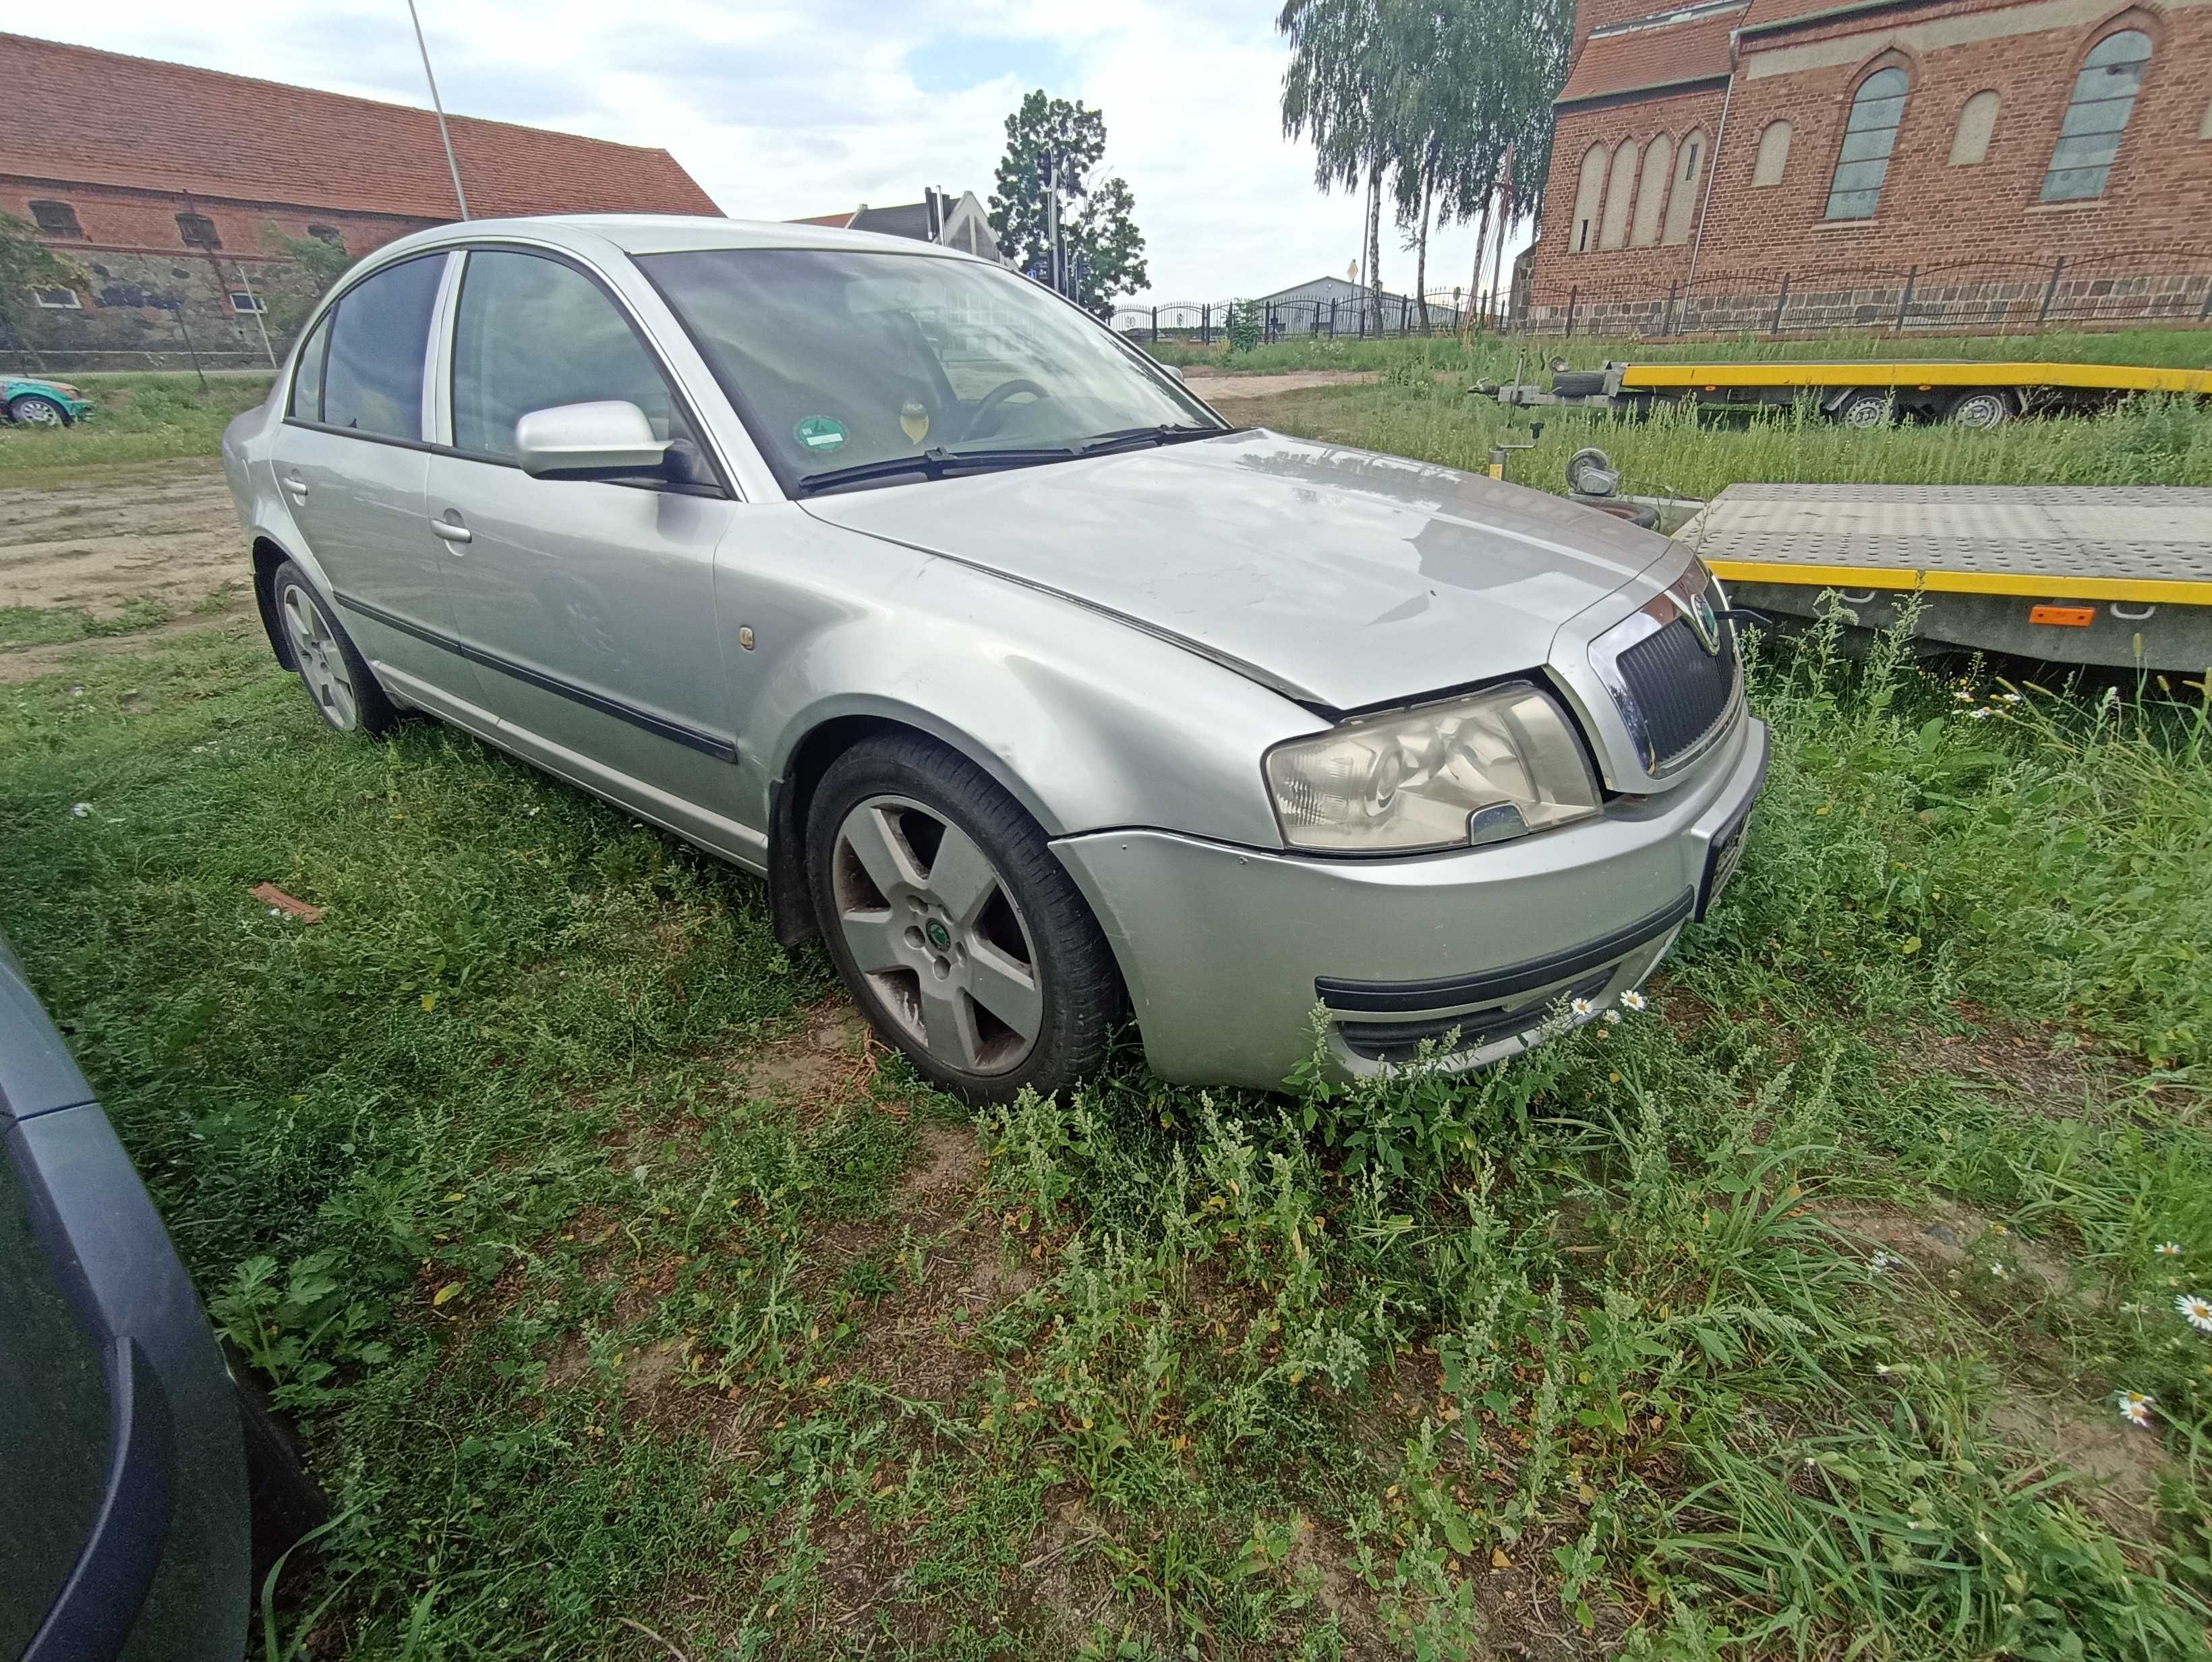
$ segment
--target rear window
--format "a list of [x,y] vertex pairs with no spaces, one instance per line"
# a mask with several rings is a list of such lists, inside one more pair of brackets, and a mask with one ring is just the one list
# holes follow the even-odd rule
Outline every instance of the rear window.
[[328,316],[318,326],[302,350],[295,374],[289,413],[294,420],[320,422],[325,361],[331,325]]
[[414,441],[422,439],[421,409],[430,315],[447,258],[442,253],[412,260],[383,270],[344,294],[331,316],[330,345],[322,385],[322,422],[368,435]]

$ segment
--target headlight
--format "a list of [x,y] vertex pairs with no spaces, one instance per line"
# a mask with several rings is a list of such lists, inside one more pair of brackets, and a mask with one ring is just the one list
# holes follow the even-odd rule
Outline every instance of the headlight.
[[1376,852],[1432,849],[1503,841],[1595,813],[1601,804],[1597,783],[1566,715],[1549,697],[1527,684],[1516,684],[1424,709],[1349,723],[1330,733],[1278,746],[1266,757],[1266,770],[1285,839],[1293,848]]

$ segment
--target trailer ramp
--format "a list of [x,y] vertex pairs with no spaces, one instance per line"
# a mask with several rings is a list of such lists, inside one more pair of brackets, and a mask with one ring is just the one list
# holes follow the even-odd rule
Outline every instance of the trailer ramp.
[[2212,488],[2143,486],[1955,486],[1749,484],[1730,486],[1702,508],[1678,534],[1703,556],[1741,605],[1796,618],[1813,617],[1822,593],[1833,590],[1868,628],[1887,627],[1910,594],[1923,595],[1917,634],[1933,643],[2011,653],[2065,662],[2200,673],[2212,666]]

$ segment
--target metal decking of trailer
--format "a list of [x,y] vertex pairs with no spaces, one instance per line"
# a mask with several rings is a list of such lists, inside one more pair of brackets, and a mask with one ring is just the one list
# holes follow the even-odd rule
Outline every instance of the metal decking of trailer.
[[1815,616],[1820,595],[1833,590],[1865,627],[1886,627],[1912,594],[1923,596],[1916,632],[1923,641],[2060,661],[2201,673],[2212,665],[2212,489],[2189,487],[1954,486],[1747,484],[1730,486],[1705,505],[1676,535],[1699,552],[1742,606],[1802,618]]

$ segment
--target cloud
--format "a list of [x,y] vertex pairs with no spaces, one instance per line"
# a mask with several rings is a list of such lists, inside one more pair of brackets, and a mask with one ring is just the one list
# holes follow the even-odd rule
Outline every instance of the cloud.
[[[665,0],[643,15],[586,0],[417,0],[447,109],[668,149],[732,216],[775,220],[915,199],[927,185],[989,195],[1007,114],[1033,86],[1102,108],[1109,127],[1106,168],[1127,179],[1146,242],[1153,296],[1164,301],[1259,294],[1344,270],[1360,247],[1359,200],[1315,188],[1310,151],[1282,137],[1278,101],[1285,61],[1268,0],[1123,0],[1110,9],[1073,8],[1061,0],[939,0],[824,5],[815,0]],[[60,40],[419,105],[427,104],[412,31],[394,0],[247,0],[203,15],[138,0],[112,0],[97,11],[44,27]],[[1432,238],[1428,282],[1432,289],[1466,284],[1474,233],[1455,227]],[[1414,259],[1387,234],[1381,277],[1393,289],[1412,284]]]

